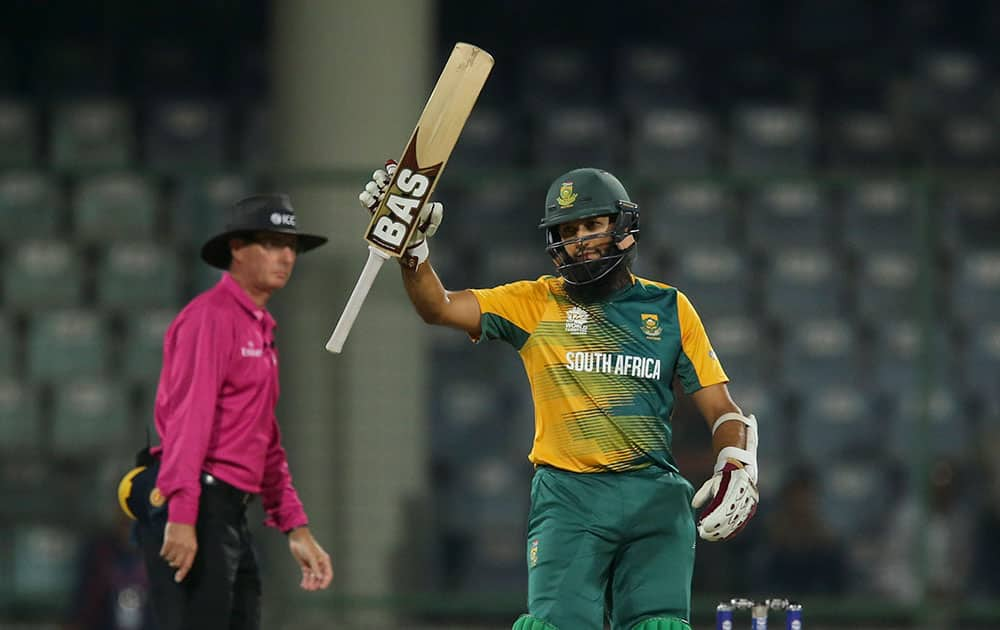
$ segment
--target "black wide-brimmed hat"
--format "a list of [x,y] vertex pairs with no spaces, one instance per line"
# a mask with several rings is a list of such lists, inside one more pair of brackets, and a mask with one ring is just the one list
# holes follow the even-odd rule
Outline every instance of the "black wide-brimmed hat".
[[297,251],[301,253],[311,250],[327,242],[326,237],[298,232],[294,210],[287,194],[259,194],[241,199],[230,207],[224,231],[208,240],[201,248],[201,258],[210,265],[222,269],[228,269],[231,261],[229,239],[238,236],[261,231],[289,234],[297,236]]

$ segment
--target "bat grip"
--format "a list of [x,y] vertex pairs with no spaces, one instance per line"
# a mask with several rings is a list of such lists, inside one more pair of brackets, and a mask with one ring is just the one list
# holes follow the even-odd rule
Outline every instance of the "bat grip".
[[366,262],[346,305],[334,330],[325,347],[330,353],[340,353],[348,335],[360,311],[362,305],[383,263],[388,259],[389,255],[373,247],[369,247],[369,254]]

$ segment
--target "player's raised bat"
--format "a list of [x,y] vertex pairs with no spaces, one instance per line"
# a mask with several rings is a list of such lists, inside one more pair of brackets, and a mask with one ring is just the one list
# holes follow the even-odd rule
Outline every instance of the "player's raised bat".
[[447,161],[455,146],[464,125],[494,64],[494,59],[489,53],[471,44],[456,43],[426,104],[379,205],[375,209],[364,236],[369,251],[367,261],[326,347],[329,352],[339,353],[381,266],[389,258],[403,255],[417,227],[417,219],[422,207],[428,202]]

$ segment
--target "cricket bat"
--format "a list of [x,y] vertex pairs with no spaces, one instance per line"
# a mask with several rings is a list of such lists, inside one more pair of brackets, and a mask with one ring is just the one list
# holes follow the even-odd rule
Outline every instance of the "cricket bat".
[[389,258],[402,256],[416,230],[419,212],[429,200],[467,119],[494,64],[494,59],[489,53],[473,45],[459,42],[455,45],[426,104],[379,205],[375,210],[363,238],[368,244],[368,258],[336,326],[325,347],[330,353],[339,353],[367,295],[383,263]]

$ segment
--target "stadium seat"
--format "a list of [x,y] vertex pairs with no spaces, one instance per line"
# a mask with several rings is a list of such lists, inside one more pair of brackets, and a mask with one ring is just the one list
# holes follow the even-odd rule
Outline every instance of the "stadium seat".
[[19,370],[17,369],[19,356],[18,348],[21,336],[17,332],[13,317],[6,312],[0,311],[0,379],[14,376]]
[[921,53],[917,60],[913,78],[913,109],[922,117],[936,122],[954,113],[989,112],[991,82],[987,78],[984,60],[971,50],[945,49],[929,49]]
[[751,290],[753,286],[749,256],[733,250],[706,250],[687,250],[678,255],[675,276],[671,281],[687,295],[702,317],[714,315],[721,316],[732,313],[747,313],[750,308]]
[[963,376],[962,381],[980,395],[984,396],[996,391],[1000,377],[1000,313],[994,320],[976,322],[968,332],[968,339],[965,349],[961,354],[963,366]]
[[[772,373],[769,369],[768,359],[772,353],[772,344],[759,323],[753,319],[740,313],[749,312],[744,309],[721,309],[714,312],[699,312],[710,341],[732,383],[737,384],[754,384],[763,382]],[[696,302],[696,308],[700,308]]]
[[837,385],[862,387],[866,385],[859,375],[860,369],[858,331],[846,320],[827,315],[811,319],[803,319],[787,323],[784,330],[785,334],[781,352],[781,380],[798,392]]
[[174,242],[197,250],[209,236],[220,232],[224,226],[226,210],[238,200],[253,193],[253,182],[245,175],[234,173],[183,177],[178,180],[178,190],[172,204],[170,215],[171,232]]
[[77,379],[62,383],[54,391],[51,443],[52,451],[57,457],[83,459],[110,454],[129,445],[135,436],[131,426],[128,398],[125,387],[117,382],[89,379]]
[[260,103],[253,103],[244,112],[241,124],[238,142],[239,164],[252,169],[267,169],[276,167],[275,153],[276,149],[272,119],[274,115],[272,108],[268,105]]
[[814,124],[809,114],[803,110],[793,107],[736,106],[734,110],[732,128],[729,139],[728,162],[730,172],[740,175],[794,175],[804,173],[810,169],[814,161]]
[[482,173],[483,169],[509,169],[522,161],[523,147],[523,128],[515,113],[500,107],[481,107],[477,106],[468,119],[456,146],[448,162],[448,171],[462,173]]
[[828,524],[839,539],[852,540],[860,536],[879,533],[884,525],[885,510],[873,507],[885,508],[895,497],[890,482],[890,473],[887,469],[884,457],[877,454],[866,456],[855,454],[850,457],[824,462],[820,479],[820,507],[824,523]]
[[64,204],[57,184],[53,176],[46,172],[29,170],[9,170],[0,172],[0,221],[5,227],[0,236],[0,242],[11,242],[28,238],[50,238],[58,235],[64,227]]
[[61,309],[37,314],[29,321],[27,343],[27,376],[30,381],[58,381],[71,377],[99,375],[104,373],[108,366],[108,356],[110,352],[110,336],[103,319],[97,313],[87,310]]
[[[911,318],[906,320],[880,321],[874,328],[872,337],[875,341],[871,350],[872,370],[877,386],[887,393],[902,391],[913,391],[924,379],[924,370],[931,369],[931,381],[952,375],[958,367],[952,332],[948,326],[939,323],[934,325],[927,338],[916,320]],[[928,352],[924,350],[924,343],[932,344]]]
[[185,300],[192,298],[196,295],[215,286],[220,280],[222,275],[222,271],[206,264],[199,259],[190,264],[188,273],[189,281],[186,294],[183,296]]
[[957,263],[951,285],[951,303],[955,314],[963,321],[968,323],[995,319],[1000,310],[1000,252],[984,250],[966,253]]
[[679,176],[703,175],[714,169],[717,151],[718,129],[705,112],[689,109],[648,108],[629,118],[631,139],[628,143],[628,157],[630,170],[646,177],[654,177],[656,181]]
[[948,117],[929,128],[930,136],[924,148],[926,161],[932,168],[959,169],[983,169],[996,168],[1000,162],[1000,132],[991,114],[963,114]]
[[845,297],[841,271],[835,257],[822,249],[796,247],[784,249],[773,249],[769,252],[763,275],[763,315],[780,322],[786,322],[802,317],[836,316],[844,312]]
[[573,106],[561,108],[551,107],[537,115],[535,133],[532,139],[531,156],[534,167],[549,172],[562,173],[583,164],[596,165],[614,172],[620,164],[619,145],[622,136],[617,118],[613,113],[597,107],[586,107]]
[[849,185],[843,193],[842,204],[844,242],[853,251],[861,253],[890,250],[911,252],[916,250],[916,218],[914,201],[910,190],[904,182],[896,179],[875,179]]
[[[861,257],[855,284],[856,312],[865,319],[876,319],[880,317],[905,318],[916,312],[919,306],[918,283],[918,260],[910,254],[876,249]],[[935,291],[934,287],[925,287],[921,289]]]
[[861,173],[886,172],[900,165],[901,155],[899,134],[888,113],[872,110],[851,110],[835,113],[832,117],[826,142],[826,155],[829,166],[835,170]]
[[6,461],[17,457],[32,457],[38,455],[42,447],[42,436],[43,432],[38,393],[35,388],[9,376],[0,376],[0,448]]
[[900,390],[891,395],[890,438],[887,443],[891,453],[901,460],[907,460],[918,457],[919,449],[925,449],[934,456],[964,457],[970,448],[972,418],[967,418],[956,394],[948,385],[940,384],[934,386],[927,399],[927,418],[926,435],[921,425],[924,401],[918,390]]
[[811,247],[822,248],[832,245],[831,232],[831,211],[829,199],[824,190],[815,184],[803,182],[779,182],[764,185],[752,191],[747,208],[746,241],[754,251],[767,253],[771,247]]
[[83,242],[91,244],[109,241],[153,239],[158,225],[157,215],[159,201],[156,188],[150,179],[134,173],[116,173],[99,175],[81,180],[76,191],[72,212],[75,233]]
[[436,396],[431,405],[433,448],[441,457],[453,459],[467,449],[484,447],[492,449],[497,445],[489,445],[487,419],[491,417],[494,408],[498,403],[497,390],[488,380],[480,375],[462,377],[450,370],[448,379],[442,374],[439,383],[440,396]]
[[598,79],[602,74],[595,72],[599,62],[590,52],[583,49],[564,46],[549,46],[528,50],[524,55],[517,93],[525,110],[533,115],[551,108],[584,107],[595,107],[606,102],[605,93],[606,86]]
[[970,182],[945,187],[938,202],[938,212],[944,220],[946,245],[960,256],[972,251],[987,250],[995,250],[997,246],[997,235],[1000,231],[1000,191],[993,180],[985,183]]
[[644,221],[641,226],[640,248],[644,249],[651,246],[655,249],[670,252],[677,252],[688,249],[709,248],[713,250],[726,247],[734,243],[733,209],[734,201],[729,191],[724,187],[711,181],[678,183],[647,191],[640,208],[649,207],[656,210],[655,220]]
[[163,345],[165,332],[176,315],[175,310],[156,309],[132,313],[126,320],[122,347],[124,352],[121,374],[130,381],[145,384],[156,383],[162,366]]
[[873,399],[862,390],[833,383],[829,387],[805,388],[799,392],[799,402],[798,443],[797,454],[807,461],[820,462],[835,460],[858,450],[866,448],[885,439],[883,432],[884,420],[877,412]]
[[686,62],[678,51],[652,45],[634,45],[623,48],[616,61],[615,82],[615,95],[622,110],[629,114],[641,114],[648,110],[664,108],[687,108],[697,104],[695,86],[691,80]]
[[8,98],[0,98],[0,167],[4,168],[17,167],[30,167],[36,164],[39,152],[39,145],[38,114],[27,102]]
[[224,47],[206,42],[211,49],[205,49],[188,40],[154,36],[137,43],[138,51],[134,51],[133,58],[135,76],[132,80],[133,89],[143,98],[152,101],[165,101],[181,94],[211,94],[213,89],[223,89],[230,84],[225,78],[223,69],[229,55],[223,53]]
[[83,258],[71,242],[53,240],[26,241],[12,249],[3,272],[4,302],[11,308],[26,311],[39,310],[54,307],[69,307],[81,305],[84,297],[84,286],[86,278]]
[[28,521],[6,525],[4,539],[12,542],[10,594],[13,600],[12,608],[58,611],[66,610],[71,601],[78,574],[78,554],[82,541],[82,531],[78,524],[74,527],[65,527],[57,525]]
[[179,305],[181,280],[178,262],[172,250],[147,242],[122,242],[112,244],[102,252],[96,273],[97,305],[113,311],[131,311],[157,307],[173,307]]
[[56,106],[53,112],[50,141],[51,165],[57,169],[73,171],[108,168],[122,169],[128,167],[132,158],[135,132],[128,107],[122,101],[101,99],[63,102]]
[[227,119],[225,110],[216,102],[193,100],[162,101],[153,106],[144,130],[144,146],[147,165],[155,169],[172,170],[182,170],[200,167],[218,167],[226,162]]
[[53,101],[96,96],[113,93],[115,89],[114,63],[111,57],[113,48],[100,40],[86,36],[81,32],[79,36],[64,34],[39,39],[30,75],[32,93],[43,99]]

